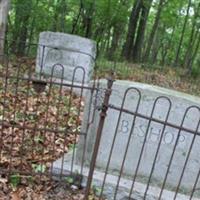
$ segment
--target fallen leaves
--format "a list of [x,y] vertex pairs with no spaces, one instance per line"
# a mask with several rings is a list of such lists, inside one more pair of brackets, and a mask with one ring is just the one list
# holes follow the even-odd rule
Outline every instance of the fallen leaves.
[[[77,142],[77,135],[81,121],[79,117],[82,107],[78,107],[77,103],[79,98],[73,94],[72,95],[71,102],[69,102],[69,92],[65,90],[62,90],[62,94],[59,93],[59,88],[57,87],[51,88],[51,91],[46,91],[39,94],[33,92],[29,95],[19,92],[26,90],[28,86],[23,82],[18,84],[17,91],[13,89],[6,93],[0,93],[2,108],[0,117],[1,116],[2,125],[0,129],[3,142],[1,152],[1,161],[12,159],[12,165],[16,167],[19,163],[19,160],[23,160],[24,164],[29,165],[28,170],[30,170],[30,163],[25,163],[24,160],[34,160],[34,165],[38,162],[51,162],[57,158],[59,158],[63,153],[67,152],[69,145]],[[17,86],[10,83],[9,87],[14,88]],[[0,162],[1,168],[4,163]]]
[[[34,90],[34,82],[21,79],[27,71],[26,66],[20,69],[18,64],[13,67],[9,63],[9,68],[7,72],[2,67],[0,73],[0,161],[0,168],[5,171],[0,178],[0,200],[14,200],[25,199],[30,200],[35,199],[39,200],[48,199],[67,199],[74,200],[83,199],[83,191],[67,189],[65,184],[51,180],[48,176],[44,176],[43,173],[48,171],[54,161],[62,156],[73,146],[77,143],[81,124],[84,101],[74,94],[72,94],[65,88],[53,85],[45,85],[46,87],[41,90],[37,89],[39,93]],[[5,74],[18,78],[5,78]],[[32,174],[40,172],[39,176]],[[27,176],[21,174],[28,174]]]
[[18,191],[14,191],[16,192],[12,192],[11,195],[11,200],[20,200],[21,199],[18,193]]
[[[33,178],[33,177],[32,177],[25,176],[21,177],[21,182],[18,186],[17,188],[13,189],[9,184],[3,183],[0,182],[0,200],[84,200],[84,190],[73,187],[65,183],[68,183],[63,181],[61,182],[52,180],[47,177],[43,176],[41,177],[37,176]],[[90,200],[96,200],[99,198],[95,197],[95,196],[93,192],[92,192],[91,191]]]

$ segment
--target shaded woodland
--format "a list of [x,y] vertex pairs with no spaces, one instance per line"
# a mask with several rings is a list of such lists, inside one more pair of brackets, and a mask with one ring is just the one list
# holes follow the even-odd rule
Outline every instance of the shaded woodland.
[[[43,31],[52,31],[63,32],[82,36],[93,39],[97,42],[98,54],[98,58],[108,59],[114,61],[126,61],[134,63],[141,63],[149,65],[170,66],[184,68],[187,73],[200,74],[200,0],[47,0],[10,0],[10,10],[6,20],[6,3],[9,4],[9,0],[0,0],[0,10],[4,9],[4,18],[0,17],[1,28],[0,33],[0,38],[6,38],[5,47],[9,53],[14,53],[19,56],[26,56],[36,52],[36,48],[33,50],[29,44],[38,42],[39,33]],[[2,50],[3,42],[1,42],[1,52]]]

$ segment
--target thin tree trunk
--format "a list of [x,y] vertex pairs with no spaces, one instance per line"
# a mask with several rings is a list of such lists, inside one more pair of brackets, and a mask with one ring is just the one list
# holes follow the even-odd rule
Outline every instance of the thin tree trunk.
[[19,0],[16,2],[15,15],[15,20],[12,34],[13,36],[12,48],[12,52],[21,56],[23,56],[25,53],[26,42],[28,34],[29,26],[29,20],[31,16],[32,6],[33,0],[25,1],[27,0]]
[[199,33],[198,28],[196,31],[194,30],[191,36],[193,37],[191,39],[190,37],[190,42],[185,55],[184,58],[184,67],[188,67],[188,66],[190,62],[191,56],[192,58],[192,53],[194,48],[196,39],[198,36],[198,31]]
[[53,31],[65,32],[65,17],[67,10],[67,5],[65,0],[57,0],[56,3],[54,13],[53,23],[52,27]]
[[29,15],[25,20],[22,25],[21,31],[19,37],[19,42],[18,46],[17,50],[18,48],[17,52],[19,56],[24,56],[26,47],[26,44],[28,32],[28,27]]
[[[33,35],[34,32],[36,19],[36,15],[34,13],[33,18],[31,24],[31,25],[28,41],[29,45],[27,49],[26,55],[29,55],[30,49],[32,45],[31,44],[33,39],[34,33]],[[39,1],[40,0],[36,0],[35,8],[36,6],[37,8]]]
[[[164,47],[165,49],[163,53],[162,63],[161,64],[162,66],[166,65],[166,59],[168,55],[169,51],[171,48],[172,44],[176,29],[177,25],[179,21],[179,19],[177,16],[174,26],[173,24],[172,33],[170,39],[165,47]],[[171,64],[171,59],[169,63],[169,61],[167,61],[167,64]]]
[[110,48],[108,53],[109,57],[110,60],[114,60],[115,58],[115,53],[118,47],[119,42],[121,34],[122,34],[122,32],[120,28],[120,26],[116,25],[114,28],[113,33],[111,45],[111,48]]
[[95,2],[96,4],[95,0],[92,1],[94,2],[92,2],[88,11],[86,15],[85,22],[85,29],[86,27],[85,33],[85,37],[87,38],[91,38],[92,36],[92,32],[93,18],[95,10]]
[[7,22],[7,18],[9,9],[10,1],[8,0],[0,0],[0,61],[2,57],[1,55],[5,54],[4,53],[4,47],[5,37]]
[[191,55],[191,48],[192,50],[195,42],[195,38],[197,37],[198,32],[198,28],[196,29],[198,14],[199,16],[200,3],[199,3],[193,19],[192,28],[189,41],[188,42],[188,47],[185,53],[184,60],[184,66],[186,67],[189,61],[189,59]]
[[76,32],[76,28],[79,20],[80,19],[83,8],[83,4],[82,0],[80,0],[80,5],[78,14],[76,18],[77,19],[74,19],[72,27],[72,29],[71,33],[74,34]]
[[106,44],[106,50],[105,48],[104,53],[109,51],[110,47],[110,40],[111,36],[110,38],[111,34],[111,30],[109,28],[108,31],[106,41],[107,41]]
[[188,65],[189,73],[191,74],[194,61],[197,55],[200,45],[200,35],[199,33],[197,40],[195,49],[193,54],[192,55],[192,56],[189,61]]
[[17,48],[19,36],[20,29],[22,21],[21,17],[20,19],[21,9],[21,5],[17,0],[15,10],[15,15],[14,26],[12,32],[12,40],[11,49],[12,53],[16,54],[17,52]]
[[122,53],[122,55],[125,59],[130,60],[131,56],[132,49],[134,44],[134,42],[137,26],[138,21],[139,17],[140,9],[141,11],[142,0],[136,0],[132,9],[131,15],[130,17],[128,31],[126,41],[123,48]]
[[[116,59],[118,55],[116,55],[117,50],[120,48],[119,45],[120,42],[123,34],[124,34],[122,30],[124,30],[126,25],[126,20],[123,18],[122,18],[115,22],[111,25],[113,28],[111,40],[111,47],[109,48],[108,55],[108,59],[113,60],[115,60]],[[117,16],[118,13],[121,14],[120,9],[124,6],[128,7],[127,6],[128,1],[126,0],[121,0],[117,7],[115,11]]]
[[[28,11],[24,12],[24,15],[20,16],[21,21],[21,25],[18,37],[19,41],[17,48],[17,54],[20,56],[24,56],[26,51],[26,46],[28,34],[29,26],[29,21],[31,16],[31,12],[26,12]],[[29,0],[28,4],[27,4],[29,7],[29,9],[32,9],[33,3],[32,5],[33,1],[34,0]]]
[[174,64],[172,65],[177,66],[179,61],[179,57],[182,45],[185,32],[186,26],[188,20],[190,7],[191,7],[191,0],[189,0],[187,10],[187,14],[186,14],[184,23],[180,39],[177,50],[174,63]]
[[148,17],[152,2],[152,0],[147,0],[149,1],[143,2],[141,15],[140,18],[139,26],[138,28],[137,35],[133,50],[133,61],[138,62],[142,61],[141,60],[142,47],[143,45],[145,31]]
[[157,31],[160,19],[161,13],[163,8],[163,4],[165,0],[160,0],[158,7],[158,9],[155,19],[151,32],[149,36],[148,42],[146,50],[144,57],[144,61],[148,61],[150,53],[152,46],[155,36],[155,35]]
[[165,24],[162,28],[158,28],[158,32],[157,30],[154,41],[152,47],[151,56],[151,60],[149,61],[153,64],[155,64],[157,62],[157,58],[159,53],[160,48],[162,47],[164,37],[163,39],[162,35],[163,36],[165,32]]

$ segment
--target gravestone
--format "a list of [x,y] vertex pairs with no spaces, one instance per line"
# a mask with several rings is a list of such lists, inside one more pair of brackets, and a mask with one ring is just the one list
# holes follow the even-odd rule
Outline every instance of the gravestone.
[[[163,200],[170,200],[174,198],[176,188],[182,172],[194,136],[193,132],[198,131],[186,166],[184,175],[181,182],[179,193],[176,200],[188,200],[193,186],[200,169],[200,156],[199,152],[200,142],[200,129],[198,125],[200,118],[200,114],[197,107],[191,108],[185,118],[183,125],[183,131],[179,128],[182,122],[185,111],[189,106],[200,106],[200,98],[171,90],[145,84],[126,81],[115,81],[113,87],[110,102],[111,106],[108,110],[103,131],[93,179],[93,183],[97,188],[101,188],[114,136],[116,133],[116,137],[103,193],[110,200],[114,199],[114,194],[120,170],[128,143],[128,138],[131,137],[122,175],[120,182],[116,200],[126,199],[129,195],[130,190],[138,161],[142,154],[134,189],[131,198],[140,200],[144,199],[144,195],[146,185],[155,159],[155,168],[152,175],[151,182],[147,195],[147,200],[154,200],[158,199],[161,188],[176,141],[178,141],[165,186],[162,197]],[[72,164],[74,173],[80,172],[83,176],[83,186],[86,186],[90,163],[93,150],[100,117],[98,108],[94,114],[91,107],[97,107],[101,105],[107,84],[107,80],[100,80],[99,85],[101,89],[99,93],[91,96],[90,91],[86,96],[83,120],[81,132],[87,134],[87,137],[82,135],[79,138],[79,142],[76,149],[75,157],[76,164],[72,158],[73,152],[65,154],[63,158],[57,160],[54,164],[54,172],[59,174],[62,169],[64,174],[70,174]],[[129,112],[122,112],[120,117],[120,112],[112,107],[121,107],[123,102],[124,94],[128,90],[123,108]],[[155,157],[156,153],[160,140],[161,144],[156,160]],[[135,87],[141,92],[141,101],[138,105],[139,94]],[[170,103],[166,97],[170,98],[172,103],[171,109],[169,113]],[[83,159],[84,152],[85,152],[84,161],[84,169],[81,168]],[[141,154],[143,144],[146,137],[146,140],[143,153]],[[200,194],[196,192],[197,198],[192,199],[199,200]],[[154,110],[152,113],[153,106],[156,99],[157,99]],[[180,132],[179,140],[176,139]],[[162,123],[166,121],[166,126]],[[198,181],[197,189],[200,185]],[[137,112],[137,117],[134,116]]]
[[62,78],[62,69],[58,64],[61,64],[64,68],[64,79],[71,82],[73,78],[73,74],[76,67],[83,67],[85,72],[85,77],[83,81],[83,76],[84,72],[81,68],[77,69],[76,72],[74,82],[81,83],[84,81],[84,83],[88,83],[90,81],[92,74],[95,62],[96,54],[96,45],[94,41],[81,37],[74,35],[67,34],[55,32],[41,32],[39,39],[39,44],[37,56],[36,68],[36,72],[43,75],[51,76],[52,71],[52,67],[57,64],[53,76],[56,78]]
[[[125,81],[115,81],[110,100],[110,104],[120,108],[122,104],[124,94],[127,89],[133,87],[141,90],[141,102],[137,112],[143,116],[150,116],[152,113],[152,109],[156,98],[160,96],[166,96],[171,99],[172,105],[170,113],[167,122],[170,124],[165,126],[161,123],[149,120],[148,118],[134,117],[135,115],[123,112],[119,120],[120,111],[109,108],[103,130],[96,166],[101,171],[105,170],[110,152],[115,133],[117,134],[109,167],[109,174],[118,175],[121,168],[127,145],[129,135],[131,135],[130,142],[123,171],[123,177],[127,177],[132,178],[135,172],[141,152],[143,143],[146,137],[146,141],[139,168],[137,181],[145,183],[148,179],[155,157],[159,141],[161,141],[161,146],[157,157],[154,171],[152,177],[151,182],[158,187],[162,185],[176,141],[178,141],[176,149],[167,179],[167,189],[174,189],[177,185],[194,136],[188,129],[194,131],[198,128],[198,134],[193,145],[181,184],[181,188],[185,191],[191,191],[200,168],[200,156],[199,152],[200,148],[200,128],[197,126],[200,119],[200,114],[197,108],[191,108],[186,116],[183,124],[184,130],[180,131],[179,126],[180,126],[185,112],[188,107],[193,105],[200,106],[200,98],[174,91],[150,85]],[[99,112],[95,113],[94,120],[87,133],[86,148],[85,165],[89,166],[92,154],[99,121]],[[161,121],[166,121],[170,105],[169,101],[165,98],[160,98],[157,102],[152,117]],[[125,109],[135,113],[136,111],[139,98],[139,94],[134,89],[130,89],[124,104]],[[80,163],[83,154],[84,144],[84,137],[80,137],[76,157],[77,163]],[[87,129],[87,119],[89,104],[89,99],[85,106],[85,115],[82,127],[83,132]],[[101,89],[106,88],[106,81],[101,79],[100,84]],[[170,127],[171,123],[176,127]],[[178,133],[180,133],[179,139],[177,139]],[[134,121],[134,128],[131,129]],[[90,95],[88,94],[88,100]]]

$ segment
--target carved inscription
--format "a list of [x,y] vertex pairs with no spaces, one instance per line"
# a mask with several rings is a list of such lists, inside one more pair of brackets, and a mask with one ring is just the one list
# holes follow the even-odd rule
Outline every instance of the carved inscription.
[[[146,135],[146,142],[153,142],[158,143],[160,140],[161,136],[162,136],[162,143],[167,145],[171,144],[175,144],[175,140],[176,142],[178,132],[173,133],[173,132],[168,131],[167,129],[163,132],[163,128],[159,128],[155,126],[150,125],[149,130],[147,130],[148,128],[148,126],[144,124],[138,124],[136,123],[132,128],[133,124],[126,120],[122,120],[119,127],[119,131],[118,132],[126,135],[130,134],[130,131],[133,130],[131,134],[134,136],[141,138],[141,142],[143,142]],[[184,143],[186,139],[184,135],[181,134],[179,138],[179,144]],[[163,134],[163,137],[162,135]]]

